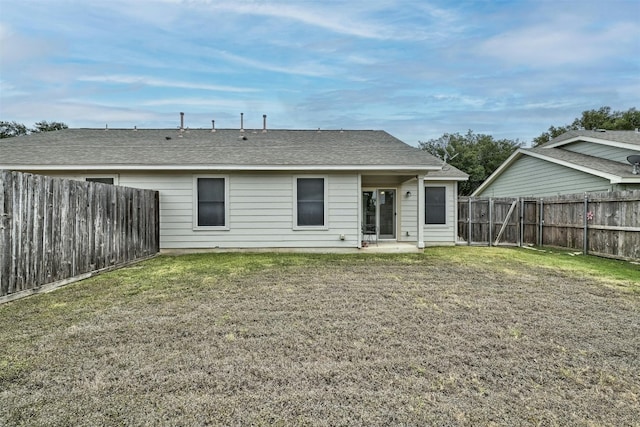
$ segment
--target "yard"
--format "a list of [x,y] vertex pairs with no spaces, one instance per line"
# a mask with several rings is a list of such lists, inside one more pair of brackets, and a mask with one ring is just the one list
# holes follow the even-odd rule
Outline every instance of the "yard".
[[221,254],[163,256],[44,294],[0,305],[0,425],[221,425],[502,425],[638,426],[640,402],[640,267],[634,264],[558,252],[546,253],[515,249],[457,247],[428,249],[422,254],[382,255]]

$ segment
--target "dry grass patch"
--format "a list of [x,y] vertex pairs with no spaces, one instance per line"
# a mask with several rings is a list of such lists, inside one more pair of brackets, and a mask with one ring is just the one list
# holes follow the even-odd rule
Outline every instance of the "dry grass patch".
[[56,291],[0,306],[0,425],[529,425],[636,425],[640,393],[640,297],[632,265],[629,278],[590,270],[600,260],[587,258],[582,267],[554,259],[549,267],[522,250],[451,248],[397,256],[336,256],[268,254],[216,254],[158,258]]

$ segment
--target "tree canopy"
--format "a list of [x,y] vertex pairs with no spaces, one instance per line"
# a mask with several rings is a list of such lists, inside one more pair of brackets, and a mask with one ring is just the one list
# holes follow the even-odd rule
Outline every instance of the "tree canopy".
[[12,121],[11,122],[7,121],[0,121],[0,138],[6,138],[18,136],[25,135],[29,133],[29,129],[23,124]]
[[31,130],[32,133],[35,133],[51,131],[67,129],[69,127],[65,123],[61,122],[51,121],[53,122],[48,122],[45,120],[39,121],[41,122],[36,122]]
[[438,138],[419,143],[420,148],[470,175],[469,180],[459,184],[459,195],[469,195],[515,151],[522,144],[517,140],[502,139],[496,140],[491,135],[475,134],[471,129],[464,135],[457,133],[450,134],[446,133]]
[[37,133],[58,130],[67,129],[68,127],[65,123],[56,121],[48,122],[43,120],[35,123],[33,128],[27,128],[24,124],[13,121],[0,121],[0,138],[7,138],[30,134],[31,133]]
[[576,118],[570,125],[556,127],[551,125],[548,130],[544,132],[539,136],[533,139],[533,145],[534,147],[545,143],[567,131],[583,129],[590,130],[600,129],[613,130],[633,130],[640,127],[640,112],[634,107],[626,111],[612,111],[610,107],[605,106],[595,110],[596,109],[583,111],[581,117]]

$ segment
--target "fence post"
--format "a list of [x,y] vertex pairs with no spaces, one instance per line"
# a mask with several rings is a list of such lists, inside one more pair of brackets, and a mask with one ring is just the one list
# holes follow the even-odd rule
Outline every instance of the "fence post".
[[472,237],[471,235],[472,231],[471,217],[472,213],[472,199],[473,198],[469,197],[468,202],[469,207],[468,212],[468,243],[469,247],[471,245]]
[[544,205],[543,198],[540,198],[540,202],[539,221],[539,239],[538,246],[542,247],[543,245],[543,235],[544,215],[543,216]]
[[491,247],[492,245],[493,223],[493,207],[494,203],[493,198],[489,198],[488,204],[489,202],[488,211],[489,209],[488,216],[488,246]]
[[583,237],[583,251],[584,255],[588,255],[588,193],[585,192],[584,197],[584,205],[583,220],[584,224]]
[[519,205],[520,211],[519,220],[520,230],[519,235],[518,246],[521,247],[523,246],[524,232],[524,201],[520,196],[519,198]]

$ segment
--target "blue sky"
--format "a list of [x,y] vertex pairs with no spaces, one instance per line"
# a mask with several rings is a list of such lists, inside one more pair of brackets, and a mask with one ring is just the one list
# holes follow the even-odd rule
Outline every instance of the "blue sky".
[[330,129],[383,129],[412,145],[447,133],[472,131],[527,142],[551,126],[568,124],[583,111],[607,105],[618,111],[640,106],[640,0],[537,0],[503,1],[358,0],[293,1],[189,0],[0,0],[0,120],[15,120],[29,126],[39,120],[62,121],[73,127],[173,128],[179,125],[179,112],[185,112],[185,124],[191,128],[210,127],[213,118],[218,128],[238,128],[242,111],[246,128],[262,128],[262,114],[267,114],[269,128]]

